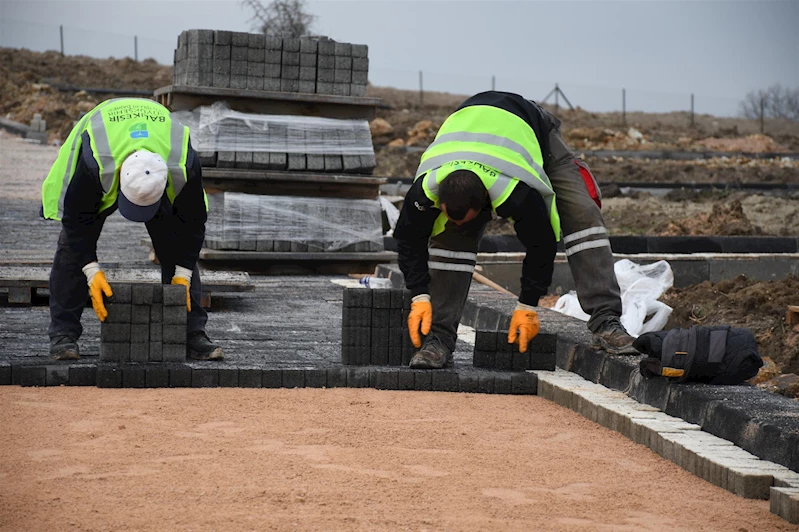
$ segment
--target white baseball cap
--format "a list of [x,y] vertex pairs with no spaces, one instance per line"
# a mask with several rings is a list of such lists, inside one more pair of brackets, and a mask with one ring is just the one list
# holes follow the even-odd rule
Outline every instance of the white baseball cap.
[[120,170],[120,191],[118,199],[118,206],[120,214],[129,220],[139,222],[146,222],[153,218],[158,210],[160,202],[167,184],[168,169],[166,164],[161,156],[146,150],[139,150],[128,156],[122,164]]

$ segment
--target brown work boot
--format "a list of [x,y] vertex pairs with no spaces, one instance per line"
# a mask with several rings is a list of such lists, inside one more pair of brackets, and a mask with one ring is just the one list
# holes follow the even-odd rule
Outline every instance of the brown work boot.
[[452,353],[436,336],[431,336],[426,339],[421,349],[414,354],[409,364],[409,368],[420,369],[439,369],[451,366],[453,361]]
[[210,341],[205,331],[196,331],[189,334],[187,341],[187,355],[189,359],[206,361],[207,360],[219,361],[224,359],[224,354],[222,349],[218,346]]
[[50,357],[54,360],[77,360],[80,358],[78,345],[75,339],[70,336],[64,335],[52,337],[50,343]]
[[598,330],[593,333],[593,347],[613,355],[635,355],[640,354],[632,345],[634,338],[627,333],[620,321],[618,317],[611,317],[604,321],[600,326]]

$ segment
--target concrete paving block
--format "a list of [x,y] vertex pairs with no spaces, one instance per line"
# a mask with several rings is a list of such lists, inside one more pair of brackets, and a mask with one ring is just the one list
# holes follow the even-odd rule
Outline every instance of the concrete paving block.
[[506,351],[496,351],[495,354],[494,364],[494,368],[499,371],[509,371],[513,369],[513,353]]
[[623,356],[606,356],[600,377],[600,384],[612,389],[619,390],[624,390],[629,386],[633,371],[638,370],[638,358],[633,359]]
[[[316,81],[316,93],[318,94],[333,95],[334,91],[334,84],[331,82],[326,82]],[[326,167],[326,171],[330,171],[327,169]],[[326,158],[327,161],[327,155]]]
[[130,337],[130,343],[146,343],[150,341],[149,337],[149,333],[150,325],[147,323],[138,323],[136,324],[131,324],[129,331]]
[[250,59],[247,63],[247,77],[263,78],[265,71],[265,66],[263,62],[254,62]]
[[[316,81],[306,81],[300,80],[298,83],[298,92],[312,94],[316,92]],[[323,155],[315,155],[319,159],[313,162],[313,168],[309,162],[308,170],[323,170]],[[311,156],[312,155],[308,155],[309,161]]]
[[[334,76],[333,82],[336,84],[346,84],[348,88],[352,81],[352,71],[348,69],[338,69],[338,68],[334,70]],[[335,85],[334,88],[335,91]]]
[[217,168],[233,168],[235,160],[235,152],[231,151],[220,151],[217,155]]
[[461,371],[458,375],[458,391],[465,393],[479,393],[480,388],[479,385],[479,375],[476,373]]
[[327,368],[327,382],[326,386],[329,388],[340,388],[347,387],[347,368]]
[[113,303],[126,304],[130,304],[132,301],[132,285],[129,283],[113,283],[112,288],[113,296],[108,300]]
[[327,370],[323,369],[306,369],[304,372],[304,386],[310,388],[323,388],[327,387]]
[[[266,65],[280,66],[282,59],[282,50],[274,50],[266,49],[264,56],[264,61]],[[279,77],[279,67],[278,69],[278,76],[274,76],[274,73],[268,75],[275,77]],[[267,70],[267,72],[275,72],[271,71]]]
[[108,315],[103,325],[110,324],[128,324],[131,322],[132,312],[132,306],[128,303],[124,304],[114,303],[107,303],[106,308]]
[[132,342],[130,345],[130,362],[135,363],[147,363],[149,360],[149,342],[135,343]]
[[45,386],[60,386],[69,384],[69,366],[64,364],[52,364],[45,366]]
[[247,89],[247,79],[248,79],[246,75],[231,75],[230,82],[230,88],[235,89]]
[[174,344],[185,345],[187,340],[187,331],[185,325],[177,325],[165,324],[162,328],[162,339],[164,344]]
[[262,370],[258,368],[243,368],[238,370],[239,387],[246,388],[262,388]]
[[269,152],[259,152],[257,151],[253,153],[252,169],[269,169]]
[[155,304],[150,307],[150,324],[157,323],[163,323],[163,308],[162,304]]
[[300,52],[300,38],[284,38],[282,44],[282,48],[284,51],[295,52]]
[[169,387],[169,369],[164,366],[152,366],[145,369],[145,387],[150,388],[165,388]]
[[[336,56],[334,62],[334,69],[338,71],[351,71],[353,70],[352,66],[353,62],[351,57],[345,56]],[[349,76],[351,79],[351,74]]]
[[373,308],[372,311],[371,323],[372,327],[376,328],[387,329],[390,324],[390,309],[386,308]]
[[[232,63],[231,68],[235,68],[241,69],[240,63],[244,62],[245,64],[248,60],[249,54],[249,47],[233,46],[231,49],[231,54],[230,58]],[[236,67],[232,65],[236,63],[240,64]],[[240,70],[236,73],[241,74]]]
[[739,496],[750,499],[768,499],[770,494],[770,490],[773,484],[773,477],[770,473],[753,469],[745,469],[732,467],[726,470],[726,483],[727,489]]
[[96,384],[98,388],[118,388],[122,387],[122,369],[118,367],[99,366],[96,371]]
[[[277,170],[285,170],[287,166],[287,154],[283,153],[275,153],[269,152],[269,165],[270,169]],[[278,251],[276,247],[275,251]]]
[[307,169],[306,161],[306,157],[304,154],[292,153],[288,153],[288,171],[303,171]]
[[359,97],[365,97],[367,93],[367,84],[362,84],[350,83],[349,90],[350,96]]
[[[517,350],[512,353],[512,371],[524,371],[530,368],[530,364],[531,356],[529,352],[521,353]],[[552,370],[556,369],[553,366],[551,369]]]
[[310,81],[315,82],[317,77],[316,67],[309,67],[301,66],[299,70],[299,79],[302,81]]
[[161,322],[151,322],[149,325],[149,342],[161,342],[163,338],[163,326]]
[[163,309],[163,323],[166,325],[185,325],[187,321],[187,315],[185,307],[166,307],[166,305]]
[[219,386],[219,374],[217,368],[196,368],[192,368],[192,388],[215,388]]
[[264,69],[264,78],[272,78],[277,79],[281,78],[281,72],[282,68],[279,63],[275,64],[270,63],[266,63]]
[[185,307],[186,301],[186,290],[184,286],[180,285],[163,285],[163,298],[162,303],[164,307]]
[[401,347],[393,347],[389,346],[388,353],[388,366],[402,366],[403,364],[402,360],[403,352]]
[[314,39],[300,37],[300,53],[314,55],[318,52],[318,41]]
[[111,323],[106,322],[101,323],[100,332],[100,339],[102,343],[125,343],[130,342],[130,337],[131,327],[129,323]]
[[432,390],[436,391],[455,392],[459,391],[459,380],[458,373],[453,370],[436,370],[431,371],[432,375]]
[[770,511],[792,524],[799,524],[799,488],[770,487]]
[[[291,52],[284,50],[281,57],[281,64],[284,68],[287,67],[299,67],[300,61],[300,52]],[[294,77],[290,79],[295,79]]]
[[273,241],[274,247],[274,252],[289,252],[291,249],[291,243],[288,241],[284,241],[277,240]]
[[325,172],[341,172],[343,167],[342,157],[339,155],[329,155],[324,155],[325,163]]
[[213,30],[213,43],[216,45],[223,45],[230,46],[232,42],[232,32],[219,30]]
[[282,78],[280,81],[280,90],[283,92],[299,92],[299,81],[296,79],[288,79]]
[[[69,386],[95,386],[97,382],[96,378],[97,370],[96,366],[80,365],[74,365],[69,367]],[[2,367],[0,367],[0,384],[9,384],[2,381]],[[10,370],[9,372],[9,380],[10,378]]]
[[300,58],[300,67],[308,67],[314,69],[314,76],[315,74],[315,70],[317,66],[317,55],[313,53],[302,53],[301,51]]
[[368,45],[362,44],[351,44],[351,53],[352,57],[357,58],[364,58],[368,57]]
[[340,96],[350,96],[349,87],[349,83],[333,83],[333,95]]
[[415,390],[415,375],[413,371],[404,368],[398,371],[398,379],[397,390]]
[[282,39],[279,37],[269,36],[265,36],[265,40],[264,43],[265,49],[270,50],[282,50],[283,44]]
[[363,367],[356,367],[354,368],[347,368],[347,386],[350,388],[369,388],[370,378],[369,376],[370,372],[369,368]]
[[352,57],[352,45],[349,43],[336,42],[334,49],[334,55],[339,56],[347,56]]
[[356,85],[364,85],[364,90],[368,82],[368,73],[364,71],[354,70],[353,69],[351,78],[351,82]]
[[321,55],[335,55],[335,49],[336,41],[329,39],[318,40],[318,53]]
[[182,344],[163,344],[162,351],[162,357],[164,362],[171,363],[186,362],[186,346]]
[[412,370],[414,374],[414,389],[418,391],[433,391],[432,383],[433,373],[441,370]]
[[495,351],[481,351],[475,350],[473,354],[473,366],[476,367],[493,369],[495,366]]
[[399,370],[381,369],[370,369],[370,386],[376,389],[387,390],[395,390],[399,389]]
[[133,305],[151,305],[153,301],[153,285],[145,284],[136,284],[131,286],[131,301]]
[[368,72],[369,68],[369,62],[368,58],[353,58],[352,63],[352,70],[357,71]]
[[283,379],[282,370],[276,369],[263,369],[262,372],[262,388],[279,388],[283,387]]
[[151,341],[149,345],[149,362],[163,362],[163,344],[159,341]]
[[509,373],[497,373],[494,378],[494,394],[512,394],[512,375]]
[[316,67],[320,69],[330,70],[332,75],[332,71],[335,67],[335,56],[331,55],[318,55]]
[[148,324],[150,321],[150,305],[133,305],[131,312],[131,324]]
[[191,367],[183,365],[174,364],[167,366],[169,370],[169,387],[174,388],[192,387],[192,374],[193,372]]
[[306,386],[305,375],[305,370],[301,369],[284,369],[282,373],[282,386],[285,388],[302,388]]
[[221,367],[217,369],[218,375],[218,387],[239,387],[239,369],[232,368]]
[[145,368],[134,366],[125,366],[122,371],[122,388],[146,388],[146,375]]
[[234,46],[248,47],[249,43],[249,34],[245,32],[231,32],[231,44]]
[[100,362],[113,362],[122,363],[130,361],[130,342],[122,343],[114,343],[102,342],[100,346]]
[[554,351],[549,353],[530,353],[530,357],[527,369],[532,370],[537,370],[554,371],[556,368],[556,355]]
[[494,373],[485,372],[478,375],[478,388],[477,393],[494,394]]
[[535,395],[537,392],[537,376],[531,372],[520,372],[522,373],[517,373],[512,376],[511,389],[511,394],[524,395]]

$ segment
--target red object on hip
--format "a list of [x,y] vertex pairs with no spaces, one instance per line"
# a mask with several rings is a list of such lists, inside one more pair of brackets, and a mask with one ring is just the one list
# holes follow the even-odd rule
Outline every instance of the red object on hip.
[[575,159],[574,163],[578,166],[579,172],[585,184],[591,198],[595,202],[600,209],[602,207],[601,198],[598,186],[595,179],[586,165],[579,160]]

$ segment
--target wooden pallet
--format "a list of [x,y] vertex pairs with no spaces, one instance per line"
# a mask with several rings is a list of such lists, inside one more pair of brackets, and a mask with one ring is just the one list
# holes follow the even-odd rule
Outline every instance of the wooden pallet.
[[387,178],[360,175],[332,174],[305,172],[211,168],[203,168],[203,182],[207,192],[228,191],[254,194],[363,199],[377,199],[380,185],[388,183]]
[[790,326],[794,326],[799,325],[799,305],[788,305],[786,313],[786,324]]
[[[32,305],[38,289],[47,289],[49,282],[50,267],[0,266],[0,288],[8,289],[8,303],[14,305]],[[222,292],[242,292],[254,290],[254,285],[246,272],[214,271],[203,271],[202,275],[203,291],[202,306],[208,309],[211,305],[211,294]],[[157,269],[107,269],[105,273],[110,283],[118,282],[131,283],[161,283],[161,272]]]

